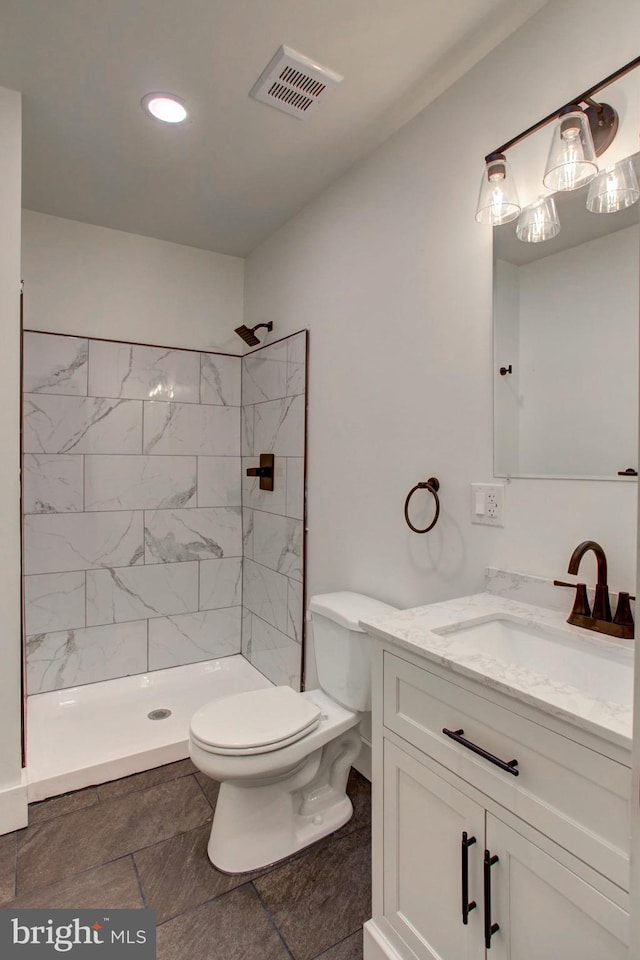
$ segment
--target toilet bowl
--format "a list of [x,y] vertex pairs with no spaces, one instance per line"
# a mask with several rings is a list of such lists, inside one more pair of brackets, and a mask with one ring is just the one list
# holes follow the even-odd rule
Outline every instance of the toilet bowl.
[[276,862],[339,828],[350,819],[353,809],[345,790],[349,771],[361,748],[359,724],[362,711],[370,709],[370,661],[368,636],[358,626],[359,618],[379,616],[396,608],[356,593],[341,592],[311,598],[310,605],[320,689],[299,693],[284,685],[232,695],[206,704],[192,716],[190,728],[190,756],[202,773],[221,783],[208,846],[208,857],[218,869],[228,873],[246,872]]

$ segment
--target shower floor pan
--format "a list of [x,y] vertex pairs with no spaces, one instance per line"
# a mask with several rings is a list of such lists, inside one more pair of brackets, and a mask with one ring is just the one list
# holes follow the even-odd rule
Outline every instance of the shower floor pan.
[[[187,757],[190,716],[207,701],[233,693],[268,687],[273,685],[241,655],[233,656],[30,696],[27,705],[27,766],[28,800],[34,802],[94,784],[115,779]],[[150,719],[149,714],[167,710],[172,712],[163,719]]]

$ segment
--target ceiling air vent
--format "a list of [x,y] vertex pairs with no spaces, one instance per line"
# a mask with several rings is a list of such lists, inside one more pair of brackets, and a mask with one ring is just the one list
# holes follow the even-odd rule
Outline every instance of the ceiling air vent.
[[314,111],[320,101],[324,99],[331,88],[343,80],[342,76],[314,62],[305,56],[288,47],[283,45],[271,60],[250,92],[251,96],[260,101],[298,118],[303,119]]

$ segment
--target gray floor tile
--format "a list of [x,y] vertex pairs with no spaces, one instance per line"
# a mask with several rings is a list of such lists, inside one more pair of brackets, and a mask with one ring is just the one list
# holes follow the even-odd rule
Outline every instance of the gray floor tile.
[[131,856],[108,864],[85,872],[71,878],[31,892],[1,904],[2,908],[44,908],[89,909],[94,908],[117,909],[128,909],[144,907]]
[[16,832],[0,836],[0,902],[13,898],[15,893],[16,860],[17,838]]
[[91,787],[29,805],[29,825],[43,822],[54,818],[92,805],[98,802],[98,794],[95,788]]
[[251,885],[247,884],[219,899],[157,927],[157,960],[244,960],[291,960],[288,953],[260,903]]
[[358,931],[338,944],[319,955],[315,960],[363,960],[363,938],[362,931]]
[[44,823],[28,827],[18,835],[18,858],[17,887],[19,895],[38,887],[45,886],[97,865],[105,863],[185,831],[191,830],[210,819],[212,812],[193,776],[188,776],[107,801]]
[[310,960],[337,942],[356,931],[371,915],[370,871],[370,834],[367,827],[329,843],[312,848],[304,855],[254,881],[254,885],[285,941],[295,960]]
[[196,769],[189,758],[182,760],[100,785],[97,789],[101,800],[113,799],[128,793],[169,781],[194,773]]
[[224,874],[214,868],[207,857],[207,847],[210,831],[210,823],[143,850],[135,854],[135,861],[148,906],[156,910],[158,923],[200,905],[249,881],[260,873],[230,875]]
[[213,780],[202,773],[198,771],[196,778],[213,809],[215,808],[220,787],[219,782]]
[[[348,788],[355,814],[342,829],[275,867],[232,877],[214,869],[205,852],[220,785],[196,770],[189,759],[30,806],[30,827],[0,838],[0,907],[137,908],[144,906],[140,885],[149,906],[156,909],[158,918],[158,960],[293,960],[363,960],[361,923],[370,916],[370,784],[354,770],[350,773]],[[16,849],[18,893],[15,897]]]

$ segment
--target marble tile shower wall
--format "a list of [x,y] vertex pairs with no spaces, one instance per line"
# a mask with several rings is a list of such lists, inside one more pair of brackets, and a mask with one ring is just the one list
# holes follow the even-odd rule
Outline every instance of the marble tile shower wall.
[[[242,383],[243,527],[244,544],[242,651],[254,666],[274,682],[299,688],[302,656],[304,476],[307,332],[302,332],[242,358]],[[273,492],[260,491],[258,479],[246,477],[246,468],[258,465],[260,453],[275,453],[275,480]]]
[[[35,693],[233,654],[241,651],[242,499],[240,444],[241,358],[28,332],[24,340],[24,563],[28,693]],[[258,555],[271,556],[279,543],[261,526]],[[295,579],[300,569],[290,561],[287,576]]]

